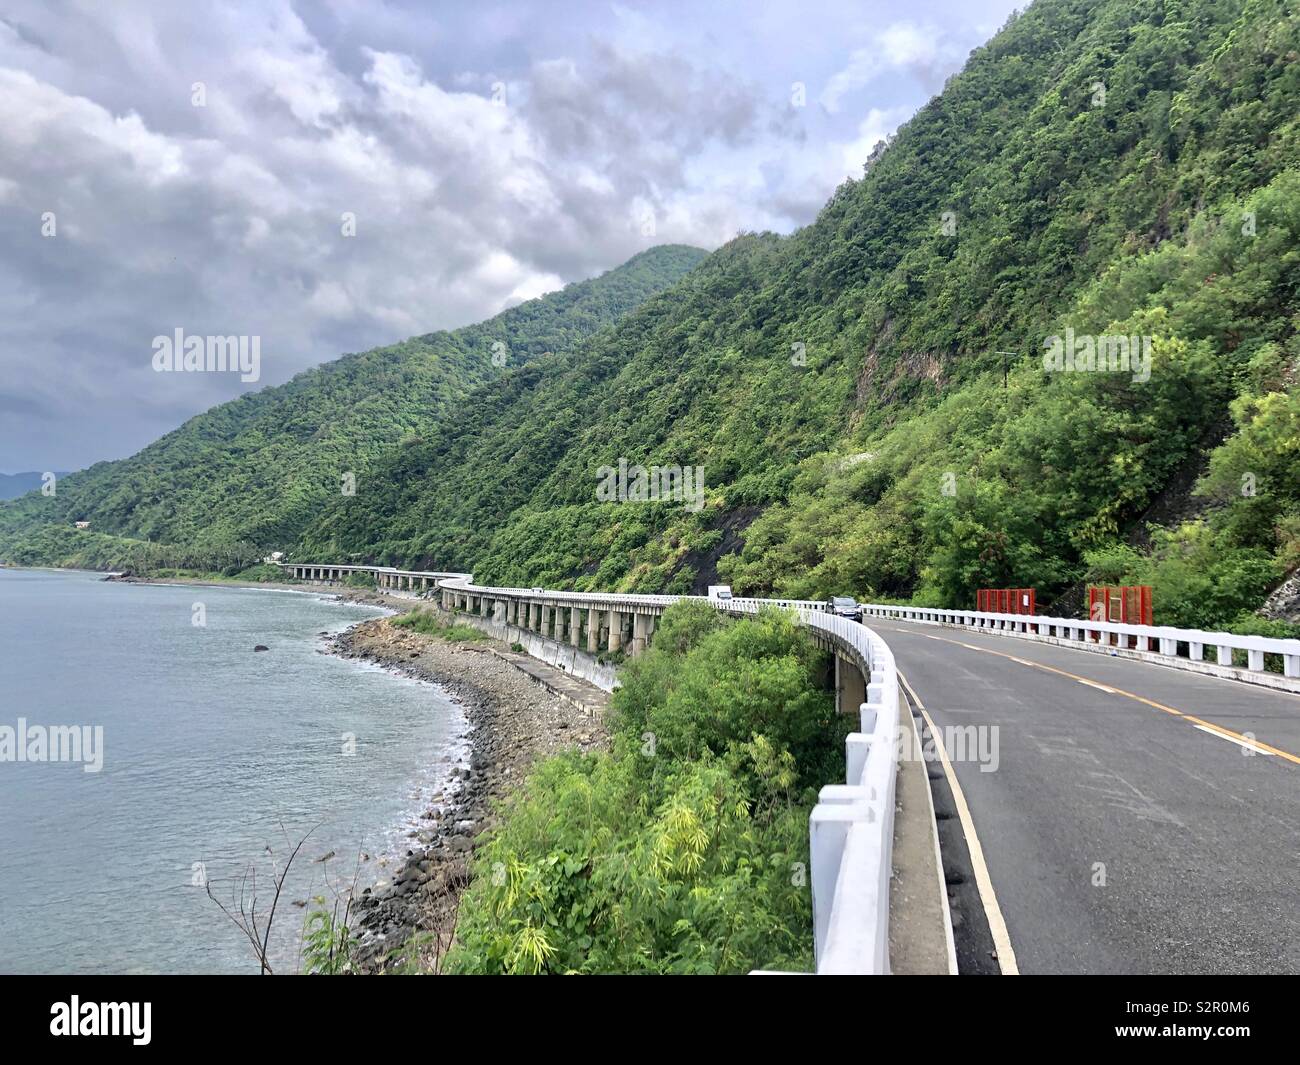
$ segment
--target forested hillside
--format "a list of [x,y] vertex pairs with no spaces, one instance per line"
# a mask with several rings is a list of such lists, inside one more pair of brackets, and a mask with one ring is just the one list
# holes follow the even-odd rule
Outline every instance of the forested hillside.
[[[534,361],[477,393],[461,418],[382,458],[355,499],[338,499],[304,537],[302,554],[472,568],[486,582],[687,590],[719,573],[745,592],[892,596],[969,606],[978,585],[1036,585],[1046,600],[1087,578],[1151,580],[1161,621],[1228,624],[1256,605],[1300,557],[1300,403],[1294,391],[1300,262],[1300,21],[1281,0],[1039,0],[970,58],[965,70],[870,160],[862,179],[844,184],[812,225],[788,238],[747,234],[720,250],[679,285],[579,349]],[[696,514],[680,503],[598,503],[598,468],[618,463],[703,465],[708,503]],[[1046,372],[1048,338],[1130,335],[1150,352],[1149,372]]]
[[[471,569],[485,582],[685,591],[722,576],[743,592],[900,598],[969,606],[979,585],[1035,585],[1045,603],[1091,579],[1153,582],[1159,622],[1261,626],[1252,613],[1300,558],[1300,400],[1295,393],[1300,237],[1300,16],[1283,0],[1038,0],[993,38],[802,230],[788,237],[742,234],[667,289],[694,256],[684,248],[630,299],[598,298],[605,311],[576,328],[562,293],[475,327],[341,360],[285,386],[215,409],[131,460],[69,478],[55,505],[30,497],[0,512],[0,545],[41,516],[94,518],[96,530],[180,543],[239,540],[294,548],[298,556]],[[600,469],[620,463],[704,467],[705,503],[599,501]],[[1062,335],[1115,354],[1107,337],[1131,338],[1144,363],[1065,373],[1043,358]],[[497,337],[522,357],[496,370],[482,350]],[[342,470],[357,471],[356,495],[337,492]],[[610,330],[596,326],[645,299]],[[447,396],[468,396],[443,418]]]
[[[285,385],[248,394],[198,416],[128,460],[104,463],[59,480],[53,497],[35,493],[0,508],[0,559],[58,562],[79,546],[67,533],[75,520],[90,520],[95,532],[176,545],[184,556],[219,555],[233,543],[264,549],[289,547],[328,496],[342,494],[344,474],[352,473],[364,491],[361,471],[385,451],[418,436],[465,393],[547,353],[568,351],[678,279],[702,259],[703,251],[683,246],[661,246],[642,253],[606,275],[520,305],[482,323],[450,332],[438,332],[334,361],[299,375]],[[84,560],[117,565],[136,556],[132,545],[123,544],[124,558],[113,561],[103,542]]]

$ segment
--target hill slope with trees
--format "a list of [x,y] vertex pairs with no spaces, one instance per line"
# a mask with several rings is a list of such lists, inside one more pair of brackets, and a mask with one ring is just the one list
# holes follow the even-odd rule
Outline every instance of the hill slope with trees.
[[450,332],[438,332],[322,364],[279,386],[248,394],[203,413],[127,460],[102,463],[59,480],[53,497],[34,493],[0,507],[0,556],[59,562],[69,541],[65,532],[76,520],[89,520],[94,532],[176,546],[178,557],[220,556],[232,543],[263,551],[290,546],[329,496],[342,494],[344,473],[356,476],[387,450],[416,438],[471,389],[490,385],[513,367],[551,353],[570,350],[681,277],[705,256],[700,249],[667,245],[650,249],[602,276],[516,306],[483,323]]
[[[789,237],[741,235],[673,288],[577,350],[535,360],[474,396],[463,417],[380,459],[357,498],[335,500],[300,544],[304,556],[364,558],[415,565],[472,567],[483,582],[686,591],[721,575],[743,592],[822,596],[835,592],[971,606],[977,586],[1035,585],[1046,601],[1089,578],[1154,582],[1161,621],[1223,624],[1256,607],[1300,556],[1300,484],[1294,476],[1300,406],[1294,391],[1300,235],[1300,21],[1281,0],[1039,0],[972,55],[965,68],[835,195],[813,224]],[[620,462],[704,467],[706,504],[599,502],[600,469]],[[1043,363],[1051,337],[1135,337],[1150,371],[1049,372]]]
[[[721,577],[741,592],[899,598],[969,607],[979,586],[1036,586],[1044,603],[1073,601],[1085,580],[1152,582],[1159,622],[1268,626],[1252,613],[1300,559],[1300,401],[1295,390],[1300,307],[1300,15],[1283,0],[1038,0],[1004,27],[832,197],[813,223],[788,237],[743,233],[676,281],[639,292],[638,307],[605,329],[551,331],[516,318],[347,359],[293,382],[261,420],[258,396],[216,409],[124,464],[71,477],[59,519],[85,508],[101,532],[180,543],[246,541],[311,557],[472,569],[482,582],[688,592]],[[703,468],[704,503],[601,501],[596,488],[618,463]],[[1139,363],[1066,373],[1044,358],[1062,336],[1104,353],[1130,337]],[[15,529],[33,532],[30,496],[0,511],[0,552]],[[503,336],[529,356],[490,373],[480,349]],[[339,470],[356,470],[356,495],[337,492]],[[409,407],[395,399],[413,381]]]

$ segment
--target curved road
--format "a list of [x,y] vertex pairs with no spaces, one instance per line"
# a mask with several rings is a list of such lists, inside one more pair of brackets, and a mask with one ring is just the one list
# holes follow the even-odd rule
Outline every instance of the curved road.
[[952,762],[1021,973],[1300,973],[1300,696],[1127,659],[967,630],[868,618],[892,649],[901,672],[939,730],[984,725],[984,751],[969,743],[967,759]]

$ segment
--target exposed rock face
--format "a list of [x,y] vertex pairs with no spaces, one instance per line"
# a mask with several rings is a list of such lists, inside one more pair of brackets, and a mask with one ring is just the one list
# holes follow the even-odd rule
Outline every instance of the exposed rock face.
[[425,933],[409,953],[423,971],[436,971],[454,931],[460,894],[469,883],[471,855],[495,820],[492,806],[523,780],[532,761],[570,746],[588,750],[604,747],[607,737],[602,722],[542,688],[508,663],[483,650],[486,645],[456,644],[391,625],[385,618],[359,624],[327,642],[334,654],[377,662],[405,674],[437,683],[461,705],[470,724],[469,763],[452,766],[447,788],[431,797],[431,806],[420,815],[427,827],[414,833],[411,847],[387,880],[365,889],[355,900],[351,923],[360,941],[356,966],[363,972],[382,972],[401,963],[389,956],[404,947],[415,933]]
[[1297,570],[1273,592],[1258,613],[1265,617],[1300,624],[1300,570]]

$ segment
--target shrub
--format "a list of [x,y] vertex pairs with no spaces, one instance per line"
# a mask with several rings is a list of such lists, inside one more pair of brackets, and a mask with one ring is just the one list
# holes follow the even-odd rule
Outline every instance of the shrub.
[[499,825],[475,861],[475,879],[462,901],[457,947],[447,961],[451,971],[485,973],[691,973],[746,972],[756,967],[808,968],[812,966],[807,821],[817,790],[809,784],[832,763],[842,773],[842,740],[850,725],[835,719],[831,695],[812,689],[821,663],[809,636],[781,611],[732,622],[704,604],[681,603],[665,613],[649,651],[628,663],[615,696],[610,752],[561,754],[540,764],[504,808]]

